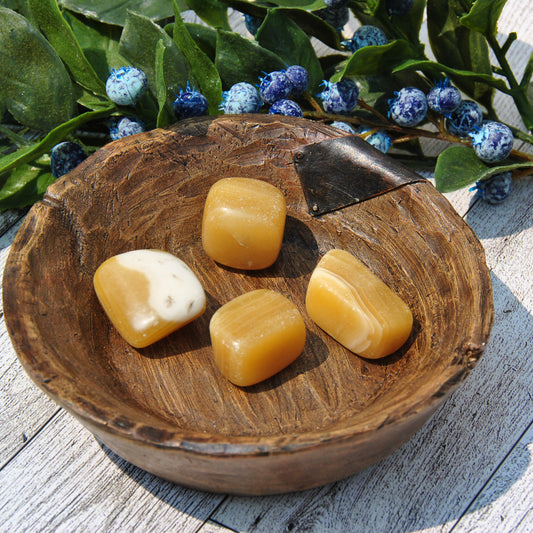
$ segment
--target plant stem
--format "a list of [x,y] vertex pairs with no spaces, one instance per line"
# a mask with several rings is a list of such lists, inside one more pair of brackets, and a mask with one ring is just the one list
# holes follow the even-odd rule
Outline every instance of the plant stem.
[[486,36],[488,43],[495,55],[499,63],[504,76],[507,78],[510,90],[509,92],[514,100],[516,106],[527,129],[531,131],[533,130],[533,109],[529,103],[524,88],[519,85],[508,62],[505,54],[506,50],[503,49],[498,42],[495,35],[490,34]]

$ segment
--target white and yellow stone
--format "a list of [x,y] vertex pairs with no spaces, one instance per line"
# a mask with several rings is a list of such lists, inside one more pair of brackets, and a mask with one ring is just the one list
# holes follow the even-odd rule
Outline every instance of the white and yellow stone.
[[122,337],[133,346],[139,348],[150,345],[195,319],[205,311],[206,301],[204,289],[193,271],[181,260],[168,252],[157,250],[135,250],[111,257],[99,266],[94,276],[94,287],[98,298],[105,312]]

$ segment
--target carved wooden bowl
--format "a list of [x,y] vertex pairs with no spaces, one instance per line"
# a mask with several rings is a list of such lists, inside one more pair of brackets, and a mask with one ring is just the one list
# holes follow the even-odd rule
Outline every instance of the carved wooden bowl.
[[[315,217],[297,165],[298,151],[344,135],[340,130],[305,120],[275,116],[249,115],[186,120],[166,130],[155,130],[110,143],[50,187],[44,199],[32,207],[12,246],[4,276],[4,309],[8,330],[22,364],[35,383],[120,456],[151,473],[187,486],[210,491],[244,494],[267,494],[306,489],[349,476],[387,456],[417,431],[476,364],[488,340],[493,318],[491,284],[481,245],[475,235],[432,184],[417,177],[370,198],[345,207],[321,205]],[[99,304],[92,287],[95,268],[112,255],[139,248],[165,249],[187,262],[202,281],[209,299],[205,315],[161,341],[145,349],[133,349],[115,332]],[[308,279],[319,258],[332,247],[350,250],[407,302],[416,320],[410,339],[399,352],[381,360],[366,360],[347,351],[315,326],[305,314],[304,298]],[[208,325],[213,312],[232,297],[257,288],[274,288],[289,297],[301,310],[309,332],[303,354],[291,365],[270,379],[246,389],[234,386],[218,373],[211,353]],[[267,180],[281,189],[287,199],[288,215],[282,251],[275,265],[263,271],[246,272],[220,267],[204,254],[200,240],[201,218],[208,188],[219,178],[241,176]],[[363,154],[375,169],[354,179],[369,182],[389,167],[401,178],[404,170],[357,138],[348,157]],[[342,170],[333,156],[324,165],[332,174]]]

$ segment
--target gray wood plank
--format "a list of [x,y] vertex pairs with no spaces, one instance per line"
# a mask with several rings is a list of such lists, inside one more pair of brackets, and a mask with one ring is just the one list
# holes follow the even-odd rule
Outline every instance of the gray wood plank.
[[4,235],[8,230],[18,223],[23,218],[27,211],[27,209],[22,209],[18,210],[10,210],[0,213],[0,236]]
[[39,438],[34,440],[13,458],[0,472],[0,530],[15,532],[62,532],[85,531],[90,532],[127,531],[175,531],[191,533],[199,529],[225,496],[198,492],[163,481],[131,465],[100,444],[65,411],[61,411],[39,434]]
[[531,495],[533,484],[533,463],[531,459],[533,452],[533,421],[522,438],[469,508],[467,513],[454,529],[454,533],[492,532],[497,533],[530,533],[533,529],[533,504]]

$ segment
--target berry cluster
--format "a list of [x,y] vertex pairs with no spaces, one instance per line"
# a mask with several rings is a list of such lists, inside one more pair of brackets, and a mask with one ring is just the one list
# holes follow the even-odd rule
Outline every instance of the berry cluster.
[[[404,88],[395,93],[395,97],[389,101],[389,117],[397,124],[404,127],[413,127],[425,120],[428,109],[445,117],[445,126],[450,134],[471,139],[473,149],[479,159],[489,164],[501,162],[510,155],[513,147],[514,137],[511,129],[506,125],[497,121],[483,120],[483,111],[477,102],[462,99],[459,90],[451,85],[450,81],[446,79],[433,87],[426,96],[421,90],[412,87]],[[510,174],[501,174],[480,182],[476,185],[477,195],[490,203],[497,203],[506,198],[510,191]]]
[[223,92],[223,99],[219,108],[226,114],[252,113],[259,112],[264,103],[269,105],[269,114],[278,114],[297,117],[302,117],[303,113],[299,104],[292,99],[301,96],[309,87],[309,75],[306,69],[299,65],[291,65],[286,70],[274,71],[266,74],[260,81],[258,88],[246,82],[240,82],[231,86],[229,90]]
[[[439,125],[443,137],[453,140],[451,136],[461,137],[461,143],[471,142],[473,150],[482,161],[491,164],[500,162],[511,154],[514,138],[510,128],[499,122],[484,120],[483,110],[476,102],[463,99],[459,90],[447,78],[435,84],[427,93],[414,86],[402,87],[388,101],[388,118],[402,128],[415,128],[428,120]],[[320,107],[307,92],[309,88],[309,72],[301,65],[292,65],[285,69],[265,72],[256,86],[244,81],[235,84],[223,92],[219,109],[225,114],[259,113],[266,104],[268,114],[303,117],[302,102],[307,102],[320,114]],[[360,88],[354,80],[346,77],[334,82],[323,79],[321,91],[316,95],[328,119],[339,118],[332,125],[353,135],[358,135],[383,153],[387,153],[393,142],[386,129],[396,130],[381,114],[359,99]],[[382,27],[363,23],[347,41],[342,33],[349,16],[349,0],[324,0],[323,8],[312,12],[314,16],[319,16],[339,32],[339,40],[346,51],[354,53],[367,47],[386,46],[390,41],[383,29],[391,27],[383,19],[375,18]],[[106,84],[108,97],[119,106],[135,106],[148,89],[148,81],[144,73],[135,67],[125,66],[111,72]],[[180,89],[172,105],[176,119],[184,119],[208,114],[210,106],[207,98],[187,81],[186,88]],[[476,183],[476,194],[490,203],[497,203],[507,196],[510,190],[510,175],[504,173]],[[110,129],[110,138],[115,140],[144,131],[144,123],[132,116],[123,116],[114,121]],[[380,4],[393,24],[401,17],[408,15],[414,5],[414,0],[383,0]],[[65,146],[58,148],[52,159],[58,174],[69,166],[64,162],[80,160],[80,151],[71,147],[72,157]],[[252,35],[256,35],[264,21],[262,17],[244,15],[245,26]],[[364,112],[371,110],[378,116],[383,125],[363,120]],[[359,103],[363,110],[354,121],[343,118],[353,114]],[[361,126],[355,129],[348,122],[373,124],[374,127]],[[408,136],[417,135],[421,130],[406,131]]]

